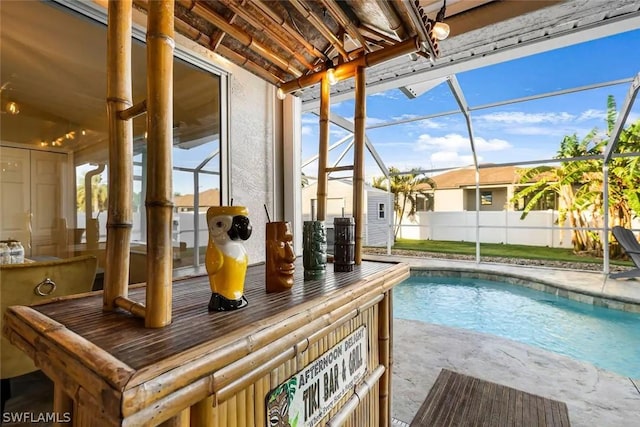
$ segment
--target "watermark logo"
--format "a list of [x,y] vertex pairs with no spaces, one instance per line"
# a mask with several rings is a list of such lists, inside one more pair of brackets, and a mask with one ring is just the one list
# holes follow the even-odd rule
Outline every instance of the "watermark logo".
[[3,424],[33,423],[58,423],[62,424],[71,422],[71,413],[67,412],[62,413],[54,412],[6,412],[2,414],[2,422]]

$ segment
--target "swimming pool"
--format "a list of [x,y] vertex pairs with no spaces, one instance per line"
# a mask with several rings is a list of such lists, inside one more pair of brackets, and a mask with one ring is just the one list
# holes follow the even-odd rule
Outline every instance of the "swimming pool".
[[575,301],[555,295],[505,283],[469,278],[435,277],[412,276],[394,289],[393,296],[394,317],[452,326],[496,335],[539,347],[580,360],[586,361],[604,369],[633,378],[640,378],[640,314],[614,310]]

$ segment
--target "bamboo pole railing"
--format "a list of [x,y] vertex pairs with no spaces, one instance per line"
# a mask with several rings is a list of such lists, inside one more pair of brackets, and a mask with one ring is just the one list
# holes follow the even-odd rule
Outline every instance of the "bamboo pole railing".
[[111,191],[109,195],[108,206],[106,257],[108,261],[105,271],[105,282],[103,298],[103,308],[108,311],[115,309],[114,301],[116,297],[126,297],[128,293],[128,285],[130,249],[130,240],[132,227],[133,161],[133,129],[132,122],[122,120],[117,116],[132,105],[131,63],[132,11],[132,0],[108,2],[107,78],[107,110],[109,125],[109,173],[108,184]]
[[318,202],[317,211],[317,221],[325,221],[326,217],[327,194],[328,178],[327,166],[328,158],[329,132],[330,98],[330,85],[326,73],[321,82],[321,100],[319,126],[319,145],[318,174],[317,197]]
[[147,123],[148,141],[147,145],[148,161],[147,198],[146,203],[148,229],[153,231],[148,233],[146,307],[145,326],[153,329],[171,324],[173,251],[171,233],[173,211],[172,190],[173,95],[174,1],[149,1],[147,33]]
[[364,173],[365,139],[366,103],[366,71],[364,67],[359,67],[356,69],[355,88],[355,105],[354,128],[354,162],[353,181],[354,185],[353,198],[353,207],[355,222],[355,246],[354,250],[355,256],[355,264],[360,265],[362,261],[362,254],[364,215]]

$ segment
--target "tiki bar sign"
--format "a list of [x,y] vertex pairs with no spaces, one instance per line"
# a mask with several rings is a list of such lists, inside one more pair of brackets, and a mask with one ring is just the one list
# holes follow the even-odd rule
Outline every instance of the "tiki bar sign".
[[323,417],[363,378],[367,368],[368,335],[366,326],[363,325],[311,363],[301,371],[274,389],[266,396],[268,425],[280,427],[305,427],[316,426]]

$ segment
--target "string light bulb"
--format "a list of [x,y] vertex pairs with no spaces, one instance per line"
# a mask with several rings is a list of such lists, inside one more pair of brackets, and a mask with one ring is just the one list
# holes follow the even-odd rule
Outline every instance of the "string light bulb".
[[443,40],[448,37],[450,32],[450,28],[448,24],[444,23],[444,20],[446,12],[446,0],[444,0],[442,7],[437,14],[435,22],[433,26],[433,30],[434,37],[438,40]]
[[335,73],[335,68],[333,62],[334,61],[328,60],[327,63],[327,67],[326,74],[328,81],[330,85],[335,85],[338,81],[338,79]]
[[287,94],[281,89],[283,88],[278,88],[276,92],[276,95],[279,100],[283,100],[285,99]]
[[20,113],[19,105],[15,102],[11,101],[12,102],[8,102],[6,106],[6,112],[12,115],[16,115]]

